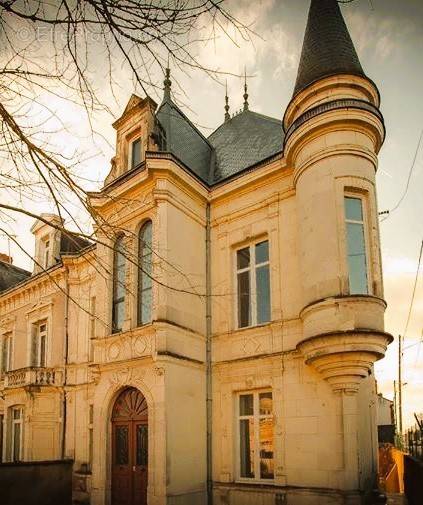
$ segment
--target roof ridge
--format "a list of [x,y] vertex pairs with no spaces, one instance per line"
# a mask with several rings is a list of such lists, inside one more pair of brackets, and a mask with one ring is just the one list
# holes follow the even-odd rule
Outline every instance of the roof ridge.
[[208,144],[211,149],[215,149],[214,148],[207,138],[201,132],[192,122],[180,108],[172,99],[167,99],[165,98],[160,105],[157,111],[156,116],[162,107],[166,103],[167,103],[179,113],[188,123],[199,136]]
[[208,138],[210,139],[215,133],[217,133],[219,129],[230,124],[231,121],[236,119],[244,114],[252,114],[264,119],[275,122],[275,123],[283,125],[282,124],[282,120],[253,111],[249,109],[241,111],[239,114],[233,116],[228,120],[222,123],[210,134]]

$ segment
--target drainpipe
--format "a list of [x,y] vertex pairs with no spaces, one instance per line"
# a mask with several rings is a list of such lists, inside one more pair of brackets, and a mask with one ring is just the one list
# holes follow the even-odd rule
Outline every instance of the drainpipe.
[[213,505],[213,499],[212,463],[212,367],[211,354],[212,350],[211,345],[212,324],[211,305],[211,244],[210,207],[210,203],[207,203],[206,212],[206,405],[207,427],[207,505]]
[[69,336],[68,332],[69,306],[69,270],[67,266],[65,266],[65,277],[66,281],[65,294],[65,307],[64,309],[65,313],[64,336],[63,363],[64,361],[63,384],[63,397],[62,420],[62,432],[61,455],[61,460],[65,459],[65,445],[66,437],[67,415],[66,393],[65,389],[67,381],[68,348],[68,344]]

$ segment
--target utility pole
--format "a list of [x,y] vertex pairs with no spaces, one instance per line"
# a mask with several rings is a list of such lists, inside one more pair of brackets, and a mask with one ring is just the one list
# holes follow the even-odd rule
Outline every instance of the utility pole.
[[398,353],[398,425],[400,440],[402,446],[403,423],[402,400],[402,337],[403,336],[399,335],[398,344],[399,342]]

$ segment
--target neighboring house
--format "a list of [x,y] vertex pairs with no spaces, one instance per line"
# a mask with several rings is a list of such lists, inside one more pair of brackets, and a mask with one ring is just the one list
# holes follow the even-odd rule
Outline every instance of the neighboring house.
[[251,111],[244,92],[244,110],[231,118],[226,110],[224,123],[206,139],[172,100],[169,71],[166,76],[163,103],[157,108],[152,99],[132,96],[122,116],[114,124],[117,133],[116,152],[104,188],[88,197],[103,224],[97,227],[95,246],[63,230],[58,217],[44,214],[34,226],[36,266],[32,276],[14,277],[13,266],[6,264],[11,279],[0,294],[0,328],[2,344],[2,378],[0,382],[0,412],[3,422],[3,460],[10,461],[73,458],[79,498],[97,505],[205,505],[208,491],[213,492],[214,504],[244,505],[261,503],[318,504],[356,504],[377,481],[377,401],[373,363],[383,357],[392,337],[384,331],[384,302],[375,181],[377,159],[385,134],[378,90],[362,69],[336,0],[312,0],[294,94],[281,121]]
[[377,396],[377,416],[378,438],[379,443],[388,443],[395,444],[395,434],[396,430],[395,423],[394,406],[394,402],[384,397],[379,393]]

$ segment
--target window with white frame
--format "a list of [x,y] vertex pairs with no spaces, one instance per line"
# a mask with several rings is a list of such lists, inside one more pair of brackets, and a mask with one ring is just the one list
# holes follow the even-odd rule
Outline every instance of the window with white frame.
[[237,294],[237,317],[238,327],[241,328],[265,323],[270,321],[270,283],[269,260],[269,243],[267,240],[258,242],[243,248],[236,251]]
[[349,288],[350,294],[369,294],[367,257],[366,250],[365,227],[363,201],[360,197],[344,196],[345,212],[346,233],[347,253],[348,270],[349,278]]
[[43,320],[36,323],[32,325],[32,331],[31,354],[31,366],[38,367],[46,367],[47,361],[47,346],[48,328],[47,321]]
[[11,459],[13,462],[22,461],[23,457],[23,407],[13,407],[9,410],[11,410]]
[[137,138],[131,142],[131,149],[130,147],[131,155],[131,162],[130,167],[133,168],[137,167],[141,162],[141,150],[142,146],[141,142],[141,138]]
[[2,376],[8,371],[12,370],[12,332],[8,332],[3,334],[2,341],[0,371],[0,375]]
[[238,477],[241,479],[262,480],[269,480],[274,479],[274,449],[273,418],[273,399],[271,391],[258,391],[254,392],[242,393],[238,395],[238,429],[239,473]]

